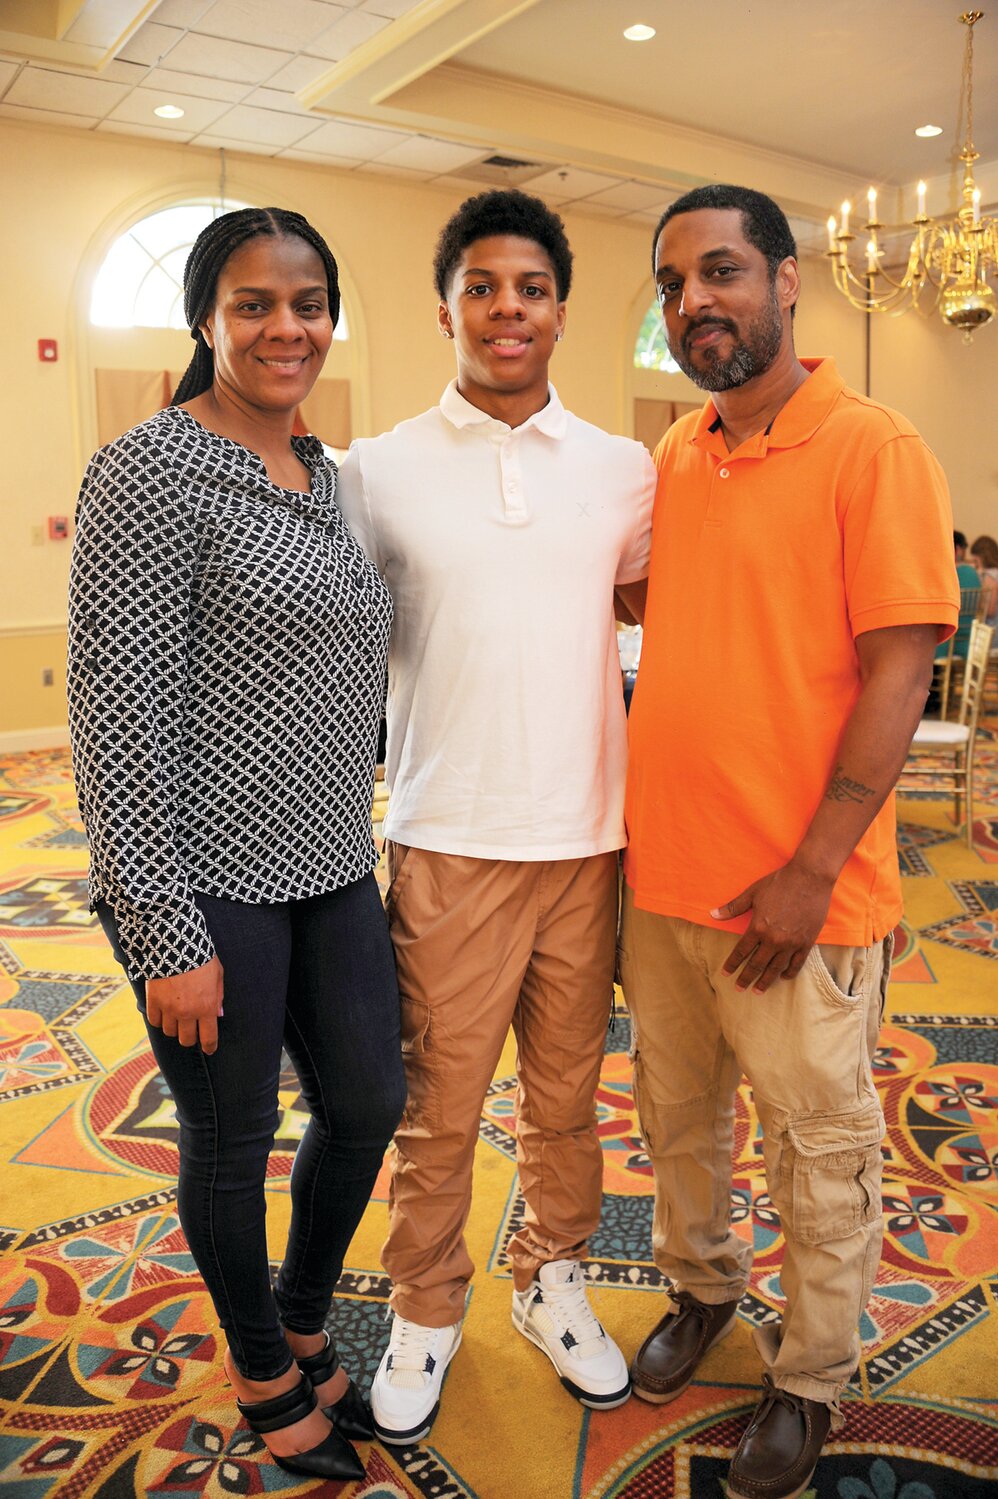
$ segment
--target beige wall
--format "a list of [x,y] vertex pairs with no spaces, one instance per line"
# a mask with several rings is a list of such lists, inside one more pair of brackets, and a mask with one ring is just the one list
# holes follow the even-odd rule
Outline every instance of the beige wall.
[[[64,722],[60,688],[40,689],[37,679],[40,655],[58,655],[70,545],[33,539],[49,514],[71,514],[82,468],[96,437],[91,372],[100,343],[87,328],[86,311],[92,277],[113,237],[137,217],[186,195],[212,195],[219,171],[216,155],[175,145],[5,122],[0,128],[5,181],[0,270],[6,313],[0,360],[4,541],[0,554],[0,733]],[[341,265],[360,372],[356,432],[377,432],[434,402],[452,372],[452,350],[436,332],[430,263],[437,230],[465,192],[248,155],[228,161],[228,195],[248,202],[275,202],[305,212],[328,238]],[[955,334],[911,316],[895,321],[877,320],[873,331],[872,395],[899,407],[919,425],[949,472],[959,524],[970,533],[998,529],[998,464],[990,409],[998,366],[998,328],[983,331],[969,350]],[[552,370],[562,396],[577,413],[610,429],[627,431],[634,384],[625,356],[650,289],[648,232],[616,222],[565,214],[577,264],[566,333]],[[835,353],[849,382],[863,388],[864,319],[831,290],[823,261],[806,262],[797,342],[801,352]],[[38,362],[35,343],[42,337],[58,338],[61,358],[54,366]],[[687,381],[662,377],[672,399],[687,399]]]

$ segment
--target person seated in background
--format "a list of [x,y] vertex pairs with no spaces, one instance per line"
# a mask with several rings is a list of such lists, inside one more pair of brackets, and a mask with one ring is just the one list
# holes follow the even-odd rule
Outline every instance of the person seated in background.
[[[614,626],[614,590],[646,575],[656,472],[643,446],[608,434],[565,411],[547,375],[563,327],[573,259],[561,221],[543,202],[516,191],[494,191],[467,200],[442,231],[434,262],[440,334],[453,342],[457,369],[438,406],[375,439],[355,442],[341,469],[338,496],[348,522],[383,574],[395,600],[387,716],[389,919],[396,952],[409,1098],[393,1151],[389,1230],[382,1260],[392,1279],[393,1332],[371,1389],[376,1429],[384,1442],[406,1445],[426,1435],[437,1413],[444,1374],[458,1348],[473,1264],[465,1239],[482,1105],[512,1023],[517,1041],[516,1140],[525,1217],[508,1245],[514,1327],[550,1359],[569,1392],[589,1408],[610,1409],[631,1394],[627,1364],[589,1306],[582,1262],[601,1215],[602,1161],[594,1104],[611,1004],[616,937],[618,850],[623,846],[626,728]],[[505,1350],[497,1342],[483,1367],[499,1392],[509,1390]]]
[[966,536],[961,530],[954,529],[953,533],[955,561],[958,569],[962,566],[968,566],[968,561],[967,554],[968,544]]
[[[953,530],[954,556],[959,587],[962,595],[967,592],[976,592],[982,587],[977,568],[967,558],[967,538],[961,530]],[[937,647],[935,654],[937,660],[944,659],[951,653],[955,657],[965,658],[969,644],[970,628],[976,614],[976,599],[974,606],[968,609],[961,606],[957,630],[952,642],[946,642]],[[930,696],[929,708],[936,706],[934,691]]]
[[974,541],[970,554],[971,560],[977,572],[979,585],[984,593],[983,620],[986,624],[993,627],[998,623],[998,542],[990,535],[981,535]]

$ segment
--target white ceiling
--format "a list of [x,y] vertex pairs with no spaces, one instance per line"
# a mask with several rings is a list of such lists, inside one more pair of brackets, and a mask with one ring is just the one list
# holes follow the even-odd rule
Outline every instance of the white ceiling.
[[[683,187],[724,173],[774,192],[812,243],[830,207],[872,180],[901,217],[915,177],[929,178],[936,213],[951,208],[954,187],[964,35],[953,0],[769,0],[754,6],[739,0],[458,0],[71,0],[60,13],[76,13],[60,35],[25,35],[23,0],[0,0],[0,117],[247,152],[420,181],[443,179],[473,188],[507,179],[595,215],[646,223]],[[986,201],[998,196],[998,7],[976,29],[975,128]],[[480,165],[495,151],[531,161],[530,168],[506,173]],[[639,20],[658,27],[655,39],[638,45],[622,39],[622,27]],[[917,140],[913,128],[930,120],[944,128],[936,140]],[[159,120],[152,111],[167,102],[185,110],[179,121]]]
[[[672,0],[545,0],[462,52],[462,64],[560,90],[833,167],[879,186],[933,177],[947,168],[956,138],[960,78],[966,34],[957,0],[761,0],[710,0],[710,4]],[[979,141],[998,157],[998,5],[975,29],[975,117]],[[657,36],[647,43],[627,43],[621,32],[632,18],[657,28]],[[930,122],[944,127],[933,141],[914,137],[914,127]]]

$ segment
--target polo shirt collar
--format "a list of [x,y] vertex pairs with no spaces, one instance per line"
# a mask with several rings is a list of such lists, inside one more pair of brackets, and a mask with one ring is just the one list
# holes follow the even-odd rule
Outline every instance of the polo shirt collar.
[[507,424],[491,416],[468,401],[459,393],[456,378],[446,388],[439,403],[441,412],[445,419],[458,429],[468,428],[476,426],[507,432],[514,430],[519,433],[532,427],[554,439],[563,439],[567,426],[567,414],[554,387],[548,384],[548,403],[515,429],[511,429]]
[[[744,456],[764,456],[769,447],[790,448],[806,442],[819,428],[831,410],[845,385],[832,357],[819,357],[799,361],[810,373],[774,418],[768,430],[757,434],[735,451]],[[711,433],[711,427],[720,420],[713,400],[708,400],[700,413],[690,440],[693,445],[712,449],[718,441],[727,453],[720,430]]]

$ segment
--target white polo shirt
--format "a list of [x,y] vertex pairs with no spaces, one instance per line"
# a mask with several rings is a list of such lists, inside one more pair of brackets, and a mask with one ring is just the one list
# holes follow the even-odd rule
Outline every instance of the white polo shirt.
[[355,440],[339,473],[336,498],[352,530],[380,570],[394,598],[395,618],[389,654],[387,777],[391,795],[384,833],[397,843],[473,857],[531,861],[585,856],[623,847],[626,730],[613,611],[613,587],[647,575],[656,473],[647,451],[636,442],[606,433],[566,412],[552,386],[548,405],[515,429],[491,417],[460,396],[454,381],[437,406],[376,439]]

